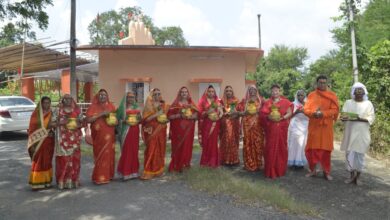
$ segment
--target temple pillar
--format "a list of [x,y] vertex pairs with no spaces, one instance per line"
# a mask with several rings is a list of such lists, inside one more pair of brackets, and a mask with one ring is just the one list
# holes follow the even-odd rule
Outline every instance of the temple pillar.
[[84,90],[84,100],[86,103],[90,103],[92,101],[93,91],[93,83],[91,82],[85,82],[83,90]]
[[66,94],[70,94],[70,73],[69,69],[64,69],[66,70],[62,70],[61,77],[61,93],[62,95]]
[[32,77],[30,78],[23,78],[21,79],[22,87],[22,96],[24,96],[32,100],[33,101],[35,101],[35,95],[34,78]]

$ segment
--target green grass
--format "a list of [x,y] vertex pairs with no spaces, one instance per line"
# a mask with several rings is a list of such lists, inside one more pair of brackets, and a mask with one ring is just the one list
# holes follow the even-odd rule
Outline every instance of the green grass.
[[307,204],[297,201],[285,190],[275,185],[259,180],[254,181],[248,178],[234,176],[233,172],[223,168],[214,169],[198,167],[194,167],[184,173],[182,178],[194,189],[214,194],[230,195],[236,200],[242,203],[249,204],[265,204],[270,205],[280,210],[296,214],[303,214],[311,216],[318,216],[317,210]]

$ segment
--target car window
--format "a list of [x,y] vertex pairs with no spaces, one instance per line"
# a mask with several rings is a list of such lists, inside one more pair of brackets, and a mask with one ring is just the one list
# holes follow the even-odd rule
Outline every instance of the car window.
[[0,99],[0,106],[11,106],[28,105],[33,105],[35,104],[31,101],[27,99],[23,98],[18,98],[14,97],[16,98],[4,98]]

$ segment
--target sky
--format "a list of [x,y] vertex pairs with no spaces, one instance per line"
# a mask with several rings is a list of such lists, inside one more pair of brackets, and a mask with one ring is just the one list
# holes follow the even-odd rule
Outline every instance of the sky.
[[[139,6],[145,14],[151,17],[155,25],[159,27],[168,26],[181,26],[185,37],[191,46],[228,46],[259,47],[257,14],[261,14],[262,49],[267,53],[275,44],[284,44],[291,47],[304,47],[308,49],[309,58],[308,62],[313,62],[321,56],[326,54],[330,50],[336,48],[330,30],[337,25],[330,18],[340,14],[338,7],[343,0],[77,0],[76,11],[76,34],[80,45],[89,44],[89,34],[87,28],[90,22],[95,19],[97,14],[113,9],[130,6]],[[49,28],[43,32],[36,27],[37,39],[48,38],[42,41],[54,40],[59,41],[69,39],[70,27],[70,0],[53,0],[53,6],[46,7],[49,17]]]

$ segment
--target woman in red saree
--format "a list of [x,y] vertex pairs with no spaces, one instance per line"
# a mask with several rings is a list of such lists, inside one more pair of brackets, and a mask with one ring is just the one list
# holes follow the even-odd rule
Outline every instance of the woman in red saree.
[[211,84],[205,91],[198,104],[199,113],[200,117],[198,123],[198,138],[202,148],[202,152],[201,156],[200,165],[203,166],[214,167],[212,168],[218,167],[220,163],[219,158],[218,139],[220,127],[220,118],[223,113],[221,107],[221,103],[216,94],[214,87]]
[[55,125],[52,121],[51,101],[49,97],[43,96],[38,105],[34,111],[31,116],[28,132],[28,152],[30,156],[32,162],[29,180],[29,184],[30,184],[33,190],[43,189],[51,187],[52,177],[52,161],[54,150],[55,141],[54,140],[54,133],[52,129]]
[[246,92],[245,98],[243,99],[239,105],[239,110],[242,116],[243,136],[243,151],[244,169],[251,171],[257,171],[261,169],[263,165],[264,134],[260,117],[260,111],[263,101],[258,92],[257,88],[254,86],[249,86]]
[[[140,109],[136,101],[135,96],[132,92],[128,92],[121,102],[118,108],[117,113],[117,117],[119,121],[117,128],[118,132],[119,141],[121,149],[121,155],[119,160],[117,169],[118,173],[122,176],[123,180],[133,179],[139,177],[139,160],[138,156],[139,144],[139,123],[141,120],[141,116]],[[134,122],[128,120],[129,117],[135,117]]]
[[58,188],[60,189],[69,188],[67,189],[76,188],[80,185],[79,179],[80,169],[80,160],[81,156],[80,149],[80,144],[82,135],[81,128],[81,112],[76,103],[70,95],[66,93],[61,100],[58,113],[58,126],[56,130],[56,148],[55,153],[56,157],[56,179]]
[[161,96],[161,91],[155,87],[150,93],[146,100],[144,109],[143,113],[142,134],[143,139],[146,146],[144,154],[144,170],[141,179],[146,180],[151,179],[155,177],[161,176],[164,172],[165,160],[166,146],[167,132],[167,127],[166,123],[169,122],[167,116],[166,116],[168,108],[167,104],[163,100]]
[[183,171],[183,168],[189,168],[191,164],[192,152],[193,148],[195,125],[195,121],[197,118],[197,108],[192,99],[190,95],[187,87],[182,87],[179,91],[176,98],[170,107],[168,112],[168,116],[170,120],[170,136],[172,149],[171,150],[171,161],[169,167],[170,172],[174,171],[179,172]]
[[110,113],[115,111],[115,107],[109,100],[108,94],[106,90],[102,89],[94,96],[91,106],[88,109],[86,113],[87,118],[87,122],[91,123],[91,135],[93,143],[93,150],[95,165],[93,171],[92,177],[92,181],[96,184],[104,184],[108,183],[112,180],[114,176],[115,164],[115,126],[108,125],[107,121],[107,117]]
[[287,138],[289,123],[289,119],[292,114],[292,108],[293,104],[286,98],[280,95],[280,87],[277,85],[273,85],[271,88],[271,98],[265,102],[261,110],[265,124],[266,144],[264,152],[264,160],[265,164],[264,175],[272,179],[277,177],[284,176],[286,172],[287,168],[288,153],[287,142]]
[[239,100],[234,96],[233,88],[230,86],[225,86],[224,93],[222,101],[223,109],[223,117],[221,118],[220,133],[220,160],[222,165],[229,165],[233,166],[235,165],[239,165],[240,161],[239,158],[240,124],[238,108],[238,104]]

